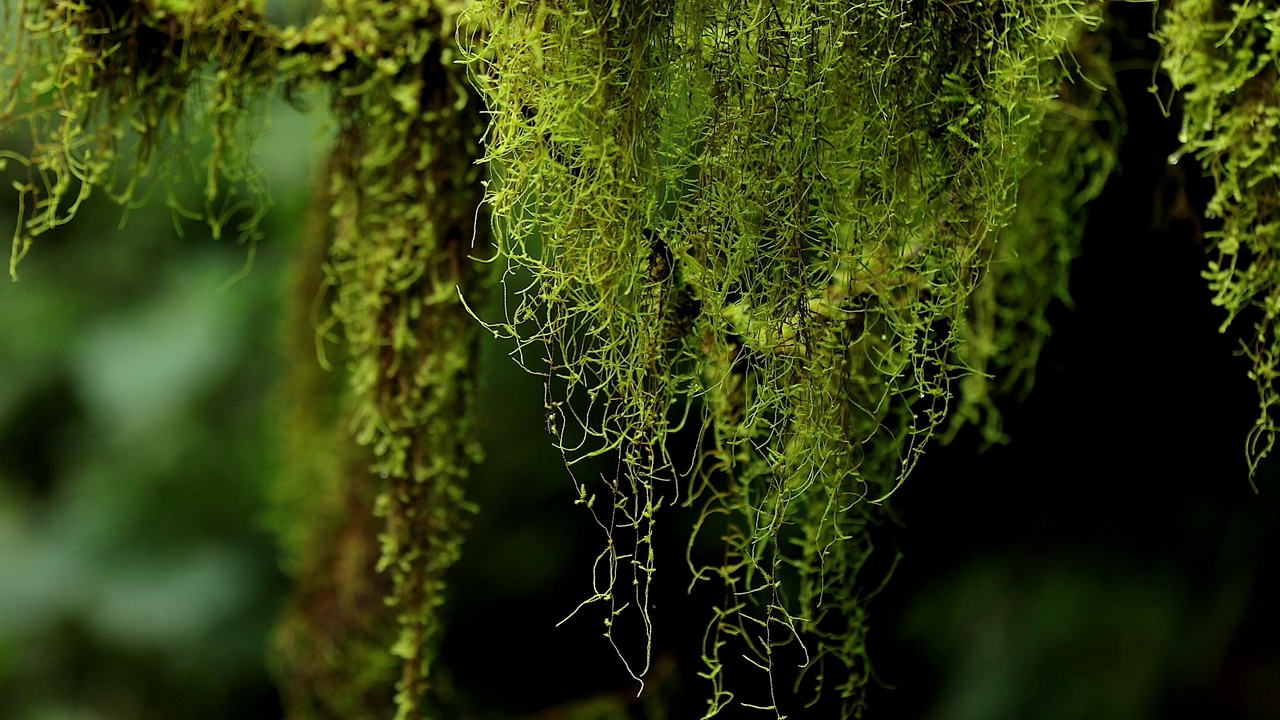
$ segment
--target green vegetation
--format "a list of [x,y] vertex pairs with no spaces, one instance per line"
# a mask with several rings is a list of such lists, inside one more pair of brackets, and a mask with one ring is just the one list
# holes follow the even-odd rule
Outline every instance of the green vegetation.
[[[722,562],[692,569],[697,581],[721,582],[726,600],[709,621],[704,650],[712,716],[736,700],[724,685],[722,657],[746,652],[765,674],[766,695],[737,701],[776,711],[775,654],[798,646],[806,693],[838,692],[856,710],[867,676],[862,602],[880,580],[858,576],[872,550],[865,526],[906,475],[948,414],[953,381],[975,365],[1027,362],[1013,336],[1020,321],[1035,326],[1058,282],[1045,286],[1042,276],[1059,270],[1078,234],[1079,196],[1098,192],[1105,151],[1077,153],[1088,141],[1090,114],[1054,97],[1069,75],[1065,51],[1096,20],[1096,9],[1081,3],[978,3],[925,11],[897,2],[848,3],[497,3],[477,3],[472,12],[490,21],[475,69],[493,114],[486,157],[494,176],[489,195],[499,253],[508,261],[510,312],[489,329],[515,338],[524,367],[547,378],[551,426],[569,462],[607,452],[619,456],[619,475],[602,488],[582,481],[579,495],[609,536],[591,601],[605,604],[605,635],[630,611],[650,633],[649,593],[657,569],[652,543],[664,506],[682,502],[702,508],[691,545],[702,535],[725,538]],[[708,445],[690,472],[666,452],[666,438],[703,415]],[[1034,168],[1034,183],[1066,195],[1046,198],[1011,225],[1020,182]],[[974,296],[999,246],[998,287]],[[646,673],[648,651],[623,659],[637,679]],[[1049,133],[1041,131],[1047,113],[1060,118]]]
[[[871,527],[890,516],[887,503],[937,436],[976,423],[990,442],[1004,439],[993,396],[1029,389],[1054,299],[1066,301],[1066,271],[1083,235],[1083,210],[1112,172],[1121,122],[1105,91],[1114,82],[1098,27],[1106,3],[1083,0],[907,0],[730,2],[726,0],[328,0],[303,27],[277,27],[252,0],[20,3],[7,14],[0,133],[30,132],[31,147],[0,151],[20,179],[11,273],[37,240],[69,221],[95,189],[130,208],[196,163],[205,175],[204,208],[192,211],[170,194],[174,215],[203,218],[216,238],[229,226],[251,246],[261,238],[267,188],[249,160],[261,108],[278,88],[302,104],[326,97],[335,133],[298,250],[286,330],[284,463],[271,515],[297,586],[273,660],[293,718],[435,717],[442,701],[433,691],[446,582],[476,508],[465,497],[468,474],[480,460],[475,413],[481,332],[509,340],[511,356],[546,383],[546,425],[571,471],[602,457],[617,469],[602,480],[575,473],[576,498],[604,532],[591,593],[576,612],[597,612],[628,673],[642,682],[653,668],[654,588],[669,573],[656,554],[659,533],[687,533],[692,584],[715,583],[724,602],[705,609],[706,718],[742,706],[784,717],[797,704],[838,697],[844,716],[861,716],[869,677],[866,602],[886,581],[894,560],[874,557]],[[1208,166],[1218,186],[1208,211],[1224,220],[1207,277],[1229,316],[1258,315],[1249,349],[1263,409],[1249,446],[1250,468],[1273,446],[1280,291],[1271,250],[1277,235],[1280,13],[1253,3],[1173,2],[1160,35],[1168,73],[1183,95],[1184,149]],[[186,139],[199,128],[212,138],[208,156],[192,159]],[[488,318],[485,298],[500,271],[503,314]],[[678,505],[695,509],[691,528],[666,528]],[[693,437],[694,453],[676,452],[674,437]]]
[[1162,64],[1180,95],[1182,116],[1181,147],[1169,160],[1175,164],[1188,153],[1198,159],[1213,177],[1217,189],[1206,210],[1209,217],[1222,219],[1221,229],[1208,233],[1218,254],[1204,273],[1214,294],[1213,303],[1228,310],[1223,331],[1240,316],[1253,323],[1253,337],[1244,345],[1260,397],[1260,413],[1247,444],[1251,472],[1275,444],[1276,425],[1272,409],[1280,403],[1280,390],[1276,384],[1280,360],[1280,337],[1274,324],[1280,316],[1280,258],[1275,257],[1280,237],[1280,97],[1280,9],[1255,2],[1224,3],[1207,0],[1181,0],[1172,4],[1158,35],[1165,52]]

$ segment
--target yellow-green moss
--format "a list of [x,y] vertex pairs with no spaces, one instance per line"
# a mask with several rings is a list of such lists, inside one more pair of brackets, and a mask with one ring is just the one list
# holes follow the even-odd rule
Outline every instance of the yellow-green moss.
[[1275,444],[1276,425],[1274,410],[1280,403],[1280,336],[1275,325],[1280,319],[1280,125],[1280,9],[1267,2],[1227,2],[1223,0],[1175,0],[1163,16],[1158,35],[1163,51],[1162,66],[1179,92],[1182,116],[1181,147],[1169,160],[1175,163],[1188,154],[1201,162],[1217,186],[1206,213],[1222,222],[1221,229],[1207,234],[1216,253],[1205,274],[1214,293],[1213,303],[1227,310],[1223,331],[1240,317],[1253,325],[1243,346],[1259,393],[1260,412],[1247,443],[1247,456],[1251,472]]
[[[1034,163],[1033,145],[1065,69],[1059,58],[1066,44],[1095,19],[1095,5],[1083,2],[738,2],[488,1],[474,7],[490,30],[473,58],[476,75],[494,114],[486,152],[494,178],[489,192],[499,250],[508,263],[510,312],[489,329],[517,340],[516,354],[528,369],[547,377],[553,428],[569,459],[614,452],[620,471],[601,488],[582,481],[578,493],[610,536],[592,601],[605,603],[605,635],[629,612],[650,632],[649,585],[654,575],[653,532],[663,504],[696,503],[727,545],[722,564],[693,568],[696,578],[724,582],[726,605],[712,614],[704,654],[713,691],[708,717],[735,703],[779,711],[772,684],[775,649],[798,643],[812,693],[832,685],[856,712],[868,673],[863,645],[865,583],[854,583],[871,549],[864,535],[871,504],[887,497],[910,470],[949,408],[969,303],[1013,210],[1019,181]],[[663,442],[701,404],[708,446],[685,494]],[[745,651],[769,678],[756,698],[733,698],[723,681],[722,658]],[[622,657],[633,674],[644,675],[646,652]]]
[[[247,160],[252,129],[244,126],[264,116],[260,103],[275,83],[275,40],[264,24],[257,1],[225,0],[196,3],[167,3],[154,0],[86,0],[52,3],[23,0],[5,10],[6,42],[0,48],[0,67],[5,68],[5,103],[0,108],[0,134],[25,126],[32,143],[28,151],[0,150],[0,165],[12,160],[25,168],[25,177],[17,181],[20,199],[10,263],[11,276],[35,238],[72,219],[78,206],[95,190],[105,191],[125,206],[141,201],[155,190],[155,176],[186,175],[185,163],[203,163],[206,169],[204,213],[181,208],[170,198],[175,213],[203,216],[217,237],[230,222],[242,238],[257,239],[256,225],[265,209],[266,188]],[[191,158],[193,117],[208,127],[213,141],[208,157]]]

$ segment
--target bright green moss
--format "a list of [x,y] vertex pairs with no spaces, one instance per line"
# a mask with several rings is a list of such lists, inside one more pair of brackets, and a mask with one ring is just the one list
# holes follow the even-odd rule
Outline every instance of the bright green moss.
[[[628,612],[649,632],[648,589],[656,570],[652,536],[663,504],[695,503],[727,544],[722,564],[692,568],[698,580],[723,582],[728,602],[712,614],[704,652],[712,693],[708,716],[735,704],[776,710],[774,653],[802,645],[804,693],[832,685],[856,712],[867,675],[862,604],[870,584],[854,582],[871,549],[864,532],[872,508],[903,480],[947,412],[965,357],[959,353],[972,298],[1013,210],[1019,182],[1037,160],[1033,145],[1065,70],[1058,56],[1094,15],[1091,4],[1070,2],[972,3],[844,2],[525,2],[510,0],[475,4],[490,31],[475,59],[478,81],[495,113],[486,153],[495,177],[489,193],[499,250],[509,265],[511,312],[491,330],[515,338],[524,367],[547,377],[553,428],[570,461],[606,452],[619,456],[619,475],[598,489],[583,482],[578,492],[611,536],[591,602],[604,602],[606,636]],[[691,417],[691,403],[701,406],[708,446],[685,494],[671,481],[685,476],[666,453],[664,439]],[[721,659],[744,652],[768,675],[767,694],[735,699],[724,684]],[[623,661],[639,677],[649,663],[647,651]]]
[[[264,116],[257,104],[275,83],[275,41],[265,29],[258,5],[250,0],[185,3],[91,1],[48,3],[21,0],[15,8],[5,5],[6,43],[12,54],[0,55],[0,68],[6,69],[6,101],[0,108],[0,131],[6,135],[16,127],[29,128],[32,144],[29,151],[0,150],[0,162],[13,161],[25,168],[25,178],[16,181],[21,198],[10,263],[11,276],[35,238],[70,220],[80,203],[98,188],[125,206],[141,201],[153,190],[154,175],[185,174],[184,162],[190,162],[192,117],[202,118],[214,141],[208,157],[201,159],[207,167],[204,217],[217,237],[233,221],[242,238],[256,239],[256,224],[265,208],[266,188],[247,161],[250,131],[243,123]],[[169,204],[181,215],[201,215],[177,206],[172,197]],[[127,167],[117,167],[124,157],[131,158]]]
[[[298,432],[328,433],[325,419],[351,414],[351,434],[366,451],[332,453],[329,471],[310,460],[295,463],[278,490],[282,534],[300,578],[300,599],[285,629],[284,665],[315,682],[307,699],[307,680],[290,686],[295,713],[347,717],[351,708],[366,707],[364,681],[398,661],[401,668],[395,690],[398,718],[428,715],[428,679],[438,633],[445,572],[456,560],[471,508],[463,496],[463,481],[480,453],[471,434],[477,331],[461,303],[460,292],[475,298],[483,289],[482,275],[468,258],[473,242],[486,236],[478,168],[473,165],[482,126],[479,106],[455,59],[453,39],[462,2],[331,0],[304,29],[271,27],[250,0],[23,2],[5,18],[13,52],[0,59],[10,91],[0,115],[0,132],[27,125],[34,142],[30,152],[6,151],[0,157],[26,167],[12,261],[16,265],[35,237],[71,219],[80,201],[97,187],[129,205],[157,169],[181,166],[193,116],[203,118],[214,140],[207,166],[205,217],[216,233],[233,218],[251,239],[262,202],[245,209],[237,189],[264,194],[246,160],[251,142],[240,123],[264,113],[250,106],[278,84],[294,92],[327,89],[337,133],[326,180],[329,242],[318,249],[332,310],[319,332],[342,341],[344,393],[309,372],[295,378],[314,413],[299,423]],[[399,633],[382,660],[362,655],[381,642],[378,616],[329,622],[313,607],[336,601],[353,587],[373,582],[372,573],[329,568],[349,581],[326,584],[326,567],[350,560],[342,548],[317,547],[335,527],[355,527],[349,547],[361,548],[363,534],[344,510],[373,486],[380,488],[368,503],[384,521],[375,566],[386,575]],[[339,660],[308,663],[303,648],[325,648],[330,642]],[[303,458],[315,441],[291,437],[292,458]],[[293,341],[290,352],[316,362],[306,342]],[[352,471],[346,460],[367,454],[373,466]],[[137,158],[118,167],[135,141]]]
[[1217,187],[1206,212],[1223,223],[1220,230],[1207,234],[1217,254],[1205,273],[1214,294],[1213,303],[1227,310],[1223,331],[1239,317],[1254,324],[1244,347],[1260,397],[1260,413],[1247,443],[1247,455],[1251,472],[1275,444],[1276,427],[1274,408],[1280,404],[1280,336],[1275,325],[1280,319],[1280,180],[1280,8],[1265,2],[1227,2],[1220,0],[1176,0],[1165,14],[1158,37],[1164,49],[1163,66],[1182,98],[1182,148],[1169,159],[1176,163],[1184,154],[1197,158],[1212,176]]

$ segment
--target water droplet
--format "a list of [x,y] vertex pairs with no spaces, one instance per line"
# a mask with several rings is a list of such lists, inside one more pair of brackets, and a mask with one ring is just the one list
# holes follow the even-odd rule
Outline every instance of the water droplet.
[[1168,165],[1176,165],[1179,163],[1181,156],[1181,152],[1175,152],[1168,157]]

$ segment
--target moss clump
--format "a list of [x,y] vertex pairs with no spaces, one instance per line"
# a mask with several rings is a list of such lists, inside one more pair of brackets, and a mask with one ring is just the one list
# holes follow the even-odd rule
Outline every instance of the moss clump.
[[1070,264],[1078,254],[1084,232],[1086,204],[1100,193],[1116,164],[1115,149],[1123,132],[1122,112],[1110,94],[1115,85],[1108,63],[1109,50],[1103,33],[1084,33],[1081,25],[1061,59],[1064,66],[1079,68],[1072,78],[1062,81],[1056,97],[1047,101],[1039,135],[1028,147],[1029,169],[1018,185],[1016,206],[1007,226],[991,236],[990,263],[986,276],[970,299],[959,355],[970,372],[959,382],[960,393],[946,437],[951,438],[965,424],[977,425],[988,443],[1007,441],[993,398],[1003,395],[1023,396],[1030,391],[1039,357],[1051,331],[1045,314],[1054,299],[1070,305],[1067,283]]
[[[206,163],[205,209],[203,215],[216,236],[234,219],[243,238],[256,239],[255,227],[265,208],[266,188],[247,161],[251,130],[245,120],[264,115],[252,106],[267,97],[275,82],[275,43],[255,2],[243,0],[184,3],[158,0],[39,3],[23,0],[4,9],[5,38],[0,50],[0,68],[7,70],[6,99],[0,110],[0,133],[7,137],[16,126],[29,126],[32,142],[29,151],[0,150],[0,166],[11,160],[25,167],[25,177],[17,182],[20,200],[10,264],[11,276],[35,238],[68,221],[95,188],[103,189],[124,206],[142,200],[154,189],[146,185],[155,175],[183,170],[181,161],[190,160],[186,135],[193,116],[203,118],[214,140]],[[174,210],[185,215],[200,215],[180,207],[170,198]],[[126,167],[117,167],[123,157],[132,157]]]
[[1268,3],[1209,0],[1176,0],[1165,13],[1157,36],[1165,52],[1161,63],[1182,98],[1181,148],[1169,160],[1176,163],[1184,154],[1194,156],[1209,172],[1217,186],[1206,210],[1209,217],[1222,220],[1221,229],[1207,234],[1216,253],[1205,274],[1214,293],[1213,303],[1227,310],[1223,331],[1242,316],[1254,324],[1244,347],[1260,397],[1260,412],[1246,445],[1250,471],[1274,447],[1276,431],[1275,409],[1280,403],[1277,377],[1280,372],[1280,260],[1276,253],[1280,245],[1280,9]]
[[[547,380],[552,427],[569,460],[608,452],[618,456],[619,474],[599,489],[582,482],[579,493],[610,536],[592,601],[606,604],[606,636],[631,612],[649,633],[649,588],[656,570],[652,538],[662,505],[683,501],[704,508],[697,532],[717,532],[726,542],[722,563],[694,568],[695,578],[724,583],[726,604],[712,613],[704,652],[712,693],[708,717],[735,703],[782,712],[773,680],[780,657],[799,659],[803,684],[816,694],[832,684],[856,713],[868,671],[863,647],[866,583],[853,583],[872,550],[865,532],[872,508],[905,478],[952,403],[952,382],[971,358],[959,354],[971,300],[1012,214],[1019,182],[1038,159],[1032,147],[1066,69],[1058,57],[1081,28],[1096,21],[1093,4],[1081,2],[800,2],[528,2],[511,0],[475,3],[489,30],[473,66],[494,115],[486,150],[494,178],[489,194],[498,246],[509,267],[511,310],[492,330],[517,339],[516,357]],[[691,475],[679,472],[663,441],[690,417],[692,403],[701,404],[708,447]],[[756,697],[734,697],[723,681],[723,659],[745,652],[769,678]],[[648,651],[623,657],[633,674],[644,675]],[[677,492],[678,477],[690,477],[688,492]]]
[[[457,559],[470,508],[462,489],[469,465],[480,455],[471,433],[477,333],[458,294],[478,295],[485,281],[468,257],[473,243],[486,237],[479,171],[473,164],[482,127],[479,105],[458,64],[453,39],[462,2],[329,0],[306,27],[279,29],[264,22],[259,4],[249,0],[38,3],[22,0],[6,19],[8,53],[0,65],[13,74],[0,116],[0,132],[25,122],[34,140],[30,152],[0,154],[27,168],[12,262],[16,265],[35,237],[68,220],[93,188],[106,188],[125,205],[139,196],[138,184],[181,160],[188,115],[203,116],[214,137],[206,189],[207,219],[216,233],[243,208],[238,188],[265,193],[246,161],[251,139],[240,123],[256,114],[250,105],[278,84],[296,93],[327,88],[338,135],[325,178],[329,242],[321,244],[324,284],[333,306],[321,334],[341,337],[347,389],[339,393],[312,373],[296,378],[323,416],[351,416],[350,431],[363,450],[337,453],[328,472],[304,462],[293,466],[298,476],[283,478],[276,498],[298,514],[276,513],[304,587],[284,633],[287,671],[316,681],[308,700],[304,682],[290,684],[296,712],[346,712],[363,705],[361,683],[397,662],[401,666],[394,699],[401,719],[427,713],[427,680],[438,634],[445,571]],[[325,569],[364,556],[365,526],[347,515],[348,505],[371,504],[386,526],[377,538],[377,569],[386,573],[398,634],[381,658],[375,657],[382,616],[331,622],[320,616],[346,591],[373,578],[357,570],[326,584]],[[312,548],[336,528],[350,528],[351,542],[337,548]],[[298,648],[345,648],[308,666]],[[239,226],[251,239],[262,206],[259,202]],[[299,424],[298,432],[327,432],[319,415]],[[346,684],[336,675],[348,661],[358,676]],[[129,143],[137,142],[136,160],[119,169]],[[349,458],[372,466],[350,473]],[[352,691],[340,710],[339,685]],[[315,630],[314,646],[299,639]]]

